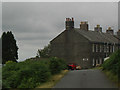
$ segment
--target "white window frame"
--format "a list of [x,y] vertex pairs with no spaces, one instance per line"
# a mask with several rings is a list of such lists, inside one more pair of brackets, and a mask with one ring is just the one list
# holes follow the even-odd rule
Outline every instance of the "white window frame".
[[114,53],[114,48],[115,48],[113,44],[113,51]]
[[107,43],[107,52],[109,52],[109,45]]
[[96,59],[96,64],[98,64],[98,59]]
[[100,57],[99,62],[99,64],[102,64],[102,59]]
[[110,45],[110,52],[112,52],[112,45]]
[[96,52],[98,52],[98,45],[96,43]]

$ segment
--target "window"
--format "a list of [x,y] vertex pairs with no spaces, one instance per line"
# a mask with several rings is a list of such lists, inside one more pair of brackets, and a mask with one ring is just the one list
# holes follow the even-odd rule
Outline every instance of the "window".
[[88,61],[90,59],[86,58],[83,58],[83,61]]
[[110,47],[110,52],[112,52],[112,44]]
[[95,52],[95,45],[93,43],[92,48],[92,52]]
[[111,46],[109,44],[109,52],[111,52]]
[[99,64],[102,64],[102,59],[100,57],[99,62]]
[[102,52],[102,46],[100,44],[100,52]]
[[106,52],[106,45],[104,45],[104,52]]
[[93,66],[95,66],[95,61],[93,57]]
[[98,64],[98,60],[96,58],[96,64]]
[[107,45],[107,46],[106,49],[107,47],[107,52],[109,52],[109,45]]
[[113,53],[114,51],[114,44],[113,46]]
[[96,52],[98,52],[98,45],[96,43]]
[[88,57],[86,60],[88,61]]
[[120,50],[120,46],[119,44],[119,48]]

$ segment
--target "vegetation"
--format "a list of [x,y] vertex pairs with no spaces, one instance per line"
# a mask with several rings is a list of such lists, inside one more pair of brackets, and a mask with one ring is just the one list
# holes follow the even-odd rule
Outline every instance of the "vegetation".
[[4,65],[7,61],[11,60],[10,61],[18,62],[16,61],[18,58],[18,52],[17,54],[18,48],[16,44],[16,41],[14,37],[14,36],[11,31],[7,31],[9,32],[4,32],[2,35],[2,62]]
[[[49,67],[52,74],[56,74],[60,72],[62,70],[67,68],[67,65],[64,60],[60,59],[56,57],[52,57],[54,58],[51,58]],[[59,62],[58,63],[58,61],[59,61]]]
[[68,70],[63,70],[59,73],[51,76],[51,77],[48,81],[44,83],[37,87],[38,88],[50,88],[54,87],[57,82],[59,82],[60,79],[66,74],[67,74]]
[[110,80],[118,85],[118,75],[111,72],[112,71],[105,70],[103,71],[105,74],[109,79]]
[[39,57],[43,58],[47,58],[50,57],[50,52],[51,48],[50,50],[50,45],[49,43],[47,47],[46,45],[43,49],[38,49],[37,54],[38,55],[35,57],[41,58]]
[[[62,72],[60,71],[66,67],[64,61],[61,59],[55,57],[51,58],[48,58],[48,60],[29,60],[31,59],[21,62],[18,63],[11,61],[6,62],[5,66],[3,66],[3,71],[2,69],[3,78],[2,76],[3,82],[2,80],[3,84],[3,88],[34,88],[48,81],[52,75],[53,74],[57,73],[55,74]],[[60,66],[64,66],[63,65],[65,66],[62,69]],[[59,68],[55,68],[57,67],[57,64],[58,66],[59,64]],[[51,63],[53,62],[54,64]],[[54,71],[55,73],[53,73]],[[54,66],[51,66],[52,65]]]
[[102,66],[104,71],[108,73],[106,74],[110,77],[108,78],[112,78],[110,79],[116,82],[117,82],[117,79],[120,80],[120,50],[119,50],[117,51],[111,55],[109,59],[104,62]]

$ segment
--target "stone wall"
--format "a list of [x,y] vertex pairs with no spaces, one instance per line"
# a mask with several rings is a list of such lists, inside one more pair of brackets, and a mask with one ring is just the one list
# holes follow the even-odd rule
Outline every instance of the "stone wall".
[[66,30],[62,33],[56,38],[51,41],[51,47],[52,51],[51,52],[51,56],[54,56],[65,59],[67,63],[74,63],[78,64],[83,68],[90,68],[92,66],[90,62],[91,62],[90,59],[90,52],[91,48],[90,43],[86,38],[79,34],[74,31],[74,29],[72,30]]

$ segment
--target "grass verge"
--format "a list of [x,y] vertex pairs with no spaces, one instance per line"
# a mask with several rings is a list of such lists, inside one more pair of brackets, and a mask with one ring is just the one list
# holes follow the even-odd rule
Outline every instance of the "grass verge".
[[60,80],[63,76],[67,74],[68,70],[62,70],[61,73],[51,76],[51,78],[46,82],[37,87],[38,88],[51,88],[56,85],[57,82],[60,81]]
[[96,67],[90,68],[94,70],[98,69],[102,70],[104,68],[100,66],[101,67]]
[[110,80],[116,84],[116,86],[119,86],[120,88],[120,82],[118,80],[118,75],[113,74],[111,71],[103,70],[105,71],[101,71],[104,73],[105,73],[105,74],[108,78]]
[[[116,86],[120,87],[120,81],[118,81],[118,75],[113,74],[111,71],[105,70],[103,71],[102,71],[108,78],[108,79],[114,83],[115,83]],[[104,68],[101,66],[99,67],[91,68],[94,70],[98,69],[101,70]]]

